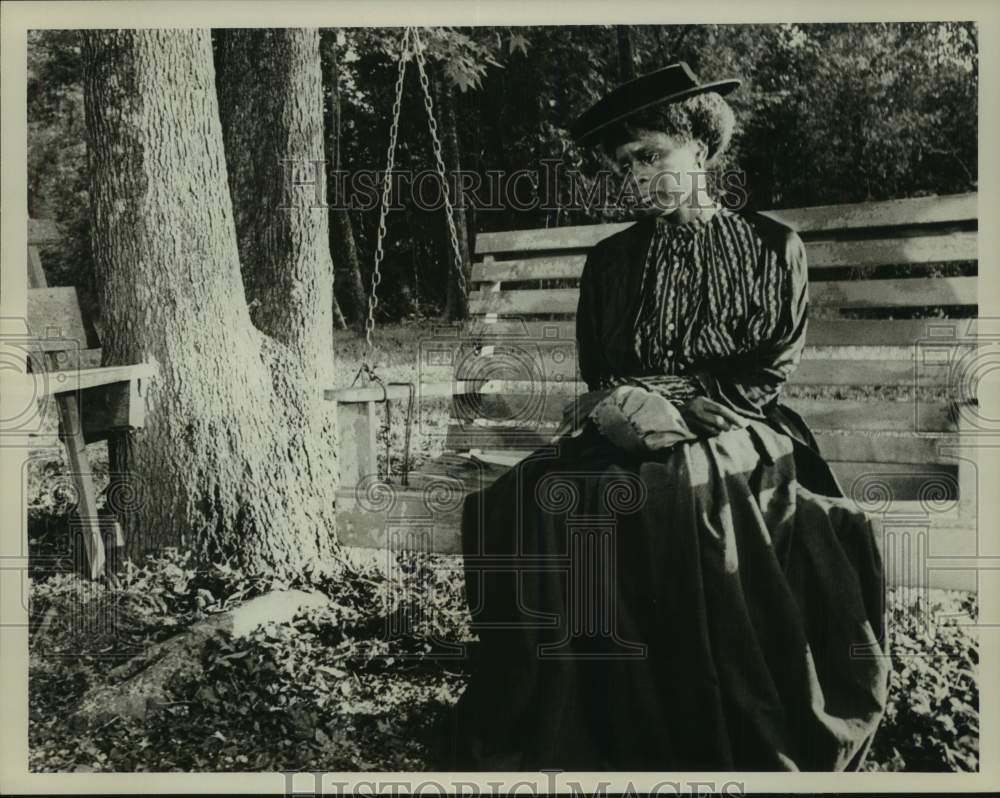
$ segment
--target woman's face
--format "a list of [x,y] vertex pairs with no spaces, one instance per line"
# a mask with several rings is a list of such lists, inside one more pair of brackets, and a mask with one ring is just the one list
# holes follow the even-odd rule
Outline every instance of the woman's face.
[[638,190],[641,202],[650,212],[671,213],[687,201],[696,187],[705,185],[704,162],[708,147],[698,139],[682,142],[662,132],[646,130],[640,130],[636,139],[618,146],[613,157],[616,166],[624,174],[631,172]]

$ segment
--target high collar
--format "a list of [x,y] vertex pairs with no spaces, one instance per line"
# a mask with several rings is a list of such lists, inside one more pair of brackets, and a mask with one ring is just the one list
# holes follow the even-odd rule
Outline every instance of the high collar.
[[721,206],[717,201],[713,201],[711,215],[707,216],[703,214],[686,222],[678,224],[669,221],[669,216],[663,215],[652,217],[656,230],[662,235],[675,235],[688,236],[696,234],[709,226],[720,216]]

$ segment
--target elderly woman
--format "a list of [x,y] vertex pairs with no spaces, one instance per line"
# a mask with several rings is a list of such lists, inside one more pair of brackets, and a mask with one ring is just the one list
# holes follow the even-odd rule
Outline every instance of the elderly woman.
[[625,83],[581,116],[573,131],[579,142],[598,144],[633,181],[639,196],[638,222],[596,244],[587,258],[581,281],[577,328],[579,369],[590,391],[571,407],[553,449],[537,452],[465,503],[463,533],[469,606],[482,643],[472,679],[456,708],[452,766],[464,770],[834,770],[859,768],[884,709],[888,668],[883,651],[883,589],[881,565],[870,522],[842,493],[802,419],[779,402],[780,390],[799,362],[806,333],[807,275],[805,250],[796,232],[759,214],[731,212],[710,198],[705,186],[706,168],[725,150],[735,124],[724,97],[739,81],[701,84],[683,62]]

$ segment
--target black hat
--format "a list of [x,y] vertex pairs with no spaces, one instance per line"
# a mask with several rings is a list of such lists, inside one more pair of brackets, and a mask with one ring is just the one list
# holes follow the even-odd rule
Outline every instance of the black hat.
[[584,144],[591,143],[594,135],[610,125],[649,107],[665,103],[677,102],[702,93],[713,92],[725,95],[737,88],[742,82],[736,78],[700,84],[697,77],[685,62],[678,62],[638,77],[620,85],[584,112],[571,126],[571,134],[578,143]]

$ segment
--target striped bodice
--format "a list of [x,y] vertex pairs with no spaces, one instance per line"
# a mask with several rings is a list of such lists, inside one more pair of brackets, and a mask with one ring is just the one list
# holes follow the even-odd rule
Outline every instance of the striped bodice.
[[745,218],[719,206],[708,220],[699,219],[679,226],[658,218],[648,249],[642,273],[639,310],[635,320],[634,341],[643,374],[683,374],[692,364],[753,351],[773,333],[788,303],[788,273],[774,250],[765,246],[752,225]]

